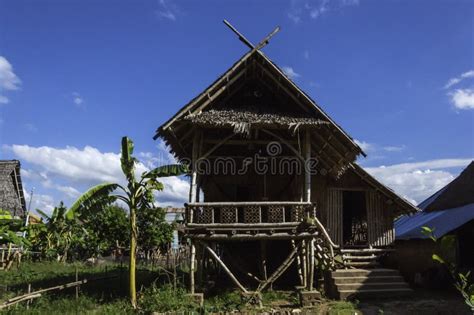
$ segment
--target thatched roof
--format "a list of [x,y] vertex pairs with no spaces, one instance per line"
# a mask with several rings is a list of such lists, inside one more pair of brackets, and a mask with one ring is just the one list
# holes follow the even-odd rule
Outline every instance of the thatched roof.
[[267,127],[269,126],[284,127],[289,129],[295,131],[300,127],[310,128],[319,126],[323,124],[329,124],[329,122],[314,118],[302,117],[297,117],[278,113],[258,112],[257,110],[245,109],[231,109],[227,110],[211,110],[185,116],[184,119],[189,121],[196,125],[211,127],[229,127],[233,128],[235,133],[249,134],[252,127]]
[[[206,89],[182,108],[171,118],[157,129],[154,139],[161,137],[179,159],[190,158],[194,131],[198,128],[207,128],[218,127],[246,135],[251,127],[267,129],[276,128],[293,131],[292,128],[312,129],[320,127],[314,139],[314,147],[325,148],[318,158],[326,160],[326,167],[335,170],[340,170],[354,161],[359,154],[366,155],[350,136],[312,99],[287,77],[281,69],[275,64],[260,50],[254,50],[247,53]],[[253,84],[257,85],[258,92],[264,91],[264,97],[274,98],[269,103],[268,99],[254,102],[244,95]],[[258,112],[236,111],[236,104],[253,104],[258,108]],[[275,112],[268,113],[263,111],[266,115],[261,118],[261,106],[275,105]],[[327,144],[328,138],[331,143]]]
[[7,161],[0,161],[0,208],[4,210],[8,210],[14,216],[22,216],[25,214],[26,210],[25,200],[23,190],[20,174],[20,162],[16,160],[11,160]]
[[460,207],[469,204],[474,203],[474,160],[463,171],[459,176],[441,190],[429,204],[424,206],[424,210],[428,212],[450,209]]

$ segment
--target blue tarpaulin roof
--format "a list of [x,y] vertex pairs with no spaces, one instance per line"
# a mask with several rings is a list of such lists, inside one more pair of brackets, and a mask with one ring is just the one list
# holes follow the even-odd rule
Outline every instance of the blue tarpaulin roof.
[[412,215],[405,215],[398,219],[394,224],[396,237],[397,240],[418,239],[428,238],[420,232],[423,225],[434,229],[434,233],[436,237],[440,237],[468,222],[474,219],[474,202],[460,207],[445,210],[429,212],[422,211]]

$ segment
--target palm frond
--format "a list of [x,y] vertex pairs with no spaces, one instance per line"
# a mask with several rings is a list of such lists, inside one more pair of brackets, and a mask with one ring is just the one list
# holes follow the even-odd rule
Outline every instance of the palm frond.
[[46,214],[46,213],[39,209],[36,209],[36,211],[39,215],[40,213],[40,216],[46,220],[50,220],[50,216]]
[[189,173],[189,169],[187,165],[181,164],[172,164],[170,165],[166,165],[158,167],[148,172],[143,175],[143,178],[153,178],[168,177],[184,175]]
[[110,193],[117,189],[120,185],[113,183],[104,183],[93,187],[80,196],[66,212],[66,218],[70,220],[74,218],[80,210],[89,208],[92,206],[104,201],[111,202],[116,199],[111,197]]
[[131,139],[127,137],[123,137],[122,140],[121,163],[121,167],[124,174],[129,182],[134,181],[134,171],[136,159],[132,156],[134,148],[134,144],[132,140]]

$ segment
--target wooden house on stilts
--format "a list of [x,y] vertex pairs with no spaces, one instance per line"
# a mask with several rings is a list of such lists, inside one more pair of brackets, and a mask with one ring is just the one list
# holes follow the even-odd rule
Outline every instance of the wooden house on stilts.
[[315,303],[320,296],[317,280],[322,276],[318,271],[325,269],[326,292],[336,298],[344,298],[357,294],[370,294],[374,292],[401,293],[410,291],[396,270],[380,269],[380,259],[394,241],[393,219],[401,214],[413,212],[417,209],[376,180],[355,163],[357,156],[365,154],[349,135],[339,126],[272,61],[260,50],[279,29],[277,28],[257,45],[251,43],[231,25],[226,22],[250,50],[212,84],[160,127],[154,136],[164,139],[178,159],[191,165],[191,183],[189,201],[186,205],[185,236],[190,242],[191,252],[190,291],[197,296],[196,287],[205,286],[208,277],[218,270],[247,296],[256,299],[261,291],[272,286],[298,286],[303,305]]

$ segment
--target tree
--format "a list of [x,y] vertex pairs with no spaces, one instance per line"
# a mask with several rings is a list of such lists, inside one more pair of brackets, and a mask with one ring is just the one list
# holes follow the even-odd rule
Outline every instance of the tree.
[[44,225],[32,226],[29,238],[31,239],[33,244],[41,246],[44,255],[49,258],[55,257],[58,262],[64,262],[68,259],[68,254],[73,244],[81,242],[85,233],[81,226],[77,224],[76,217],[67,215],[69,210],[64,206],[63,202],[60,202],[59,206],[54,208],[50,216],[40,209],[36,210],[46,222]]
[[[162,166],[143,173],[137,180],[135,173],[135,166],[138,160],[132,156],[134,147],[133,141],[127,137],[122,137],[121,161],[121,167],[127,181],[127,186],[125,187],[117,183],[106,183],[93,187],[83,194],[73,205],[68,212],[68,215],[72,217],[82,210],[88,208],[95,203],[106,200],[106,201],[119,200],[126,204],[129,210],[130,242],[129,284],[130,298],[133,307],[136,308],[137,304],[136,293],[136,281],[135,276],[137,244],[137,211],[142,211],[153,207],[154,197],[153,192],[163,190],[164,186],[158,179],[162,177],[177,176],[188,173],[188,169],[186,165],[175,164]],[[119,193],[112,194],[115,190]]]
[[166,211],[162,208],[152,208],[146,209],[137,213],[138,239],[140,249],[144,251],[147,257],[149,257],[151,253],[157,250],[165,250],[173,238],[174,226],[166,222]]
[[22,237],[23,223],[21,219],[17,219],[12,217],[9,211],[0,209],[0,248],[6,246],[8,249],[6,254],[0,266],[5,270],[9,270],[13,263],[15,259],[19,262],[20,260],[20,251],[16,250],[12,251],[12,246],[20,247],[26,245],[28,245],[28,241]]
[[423,226],[421,231],[424,235],[428,236],[431,240],[439,245],[439,253],[432,253],[432,259],[437,262],[445,266],[449,272],[454,282],[455,287],[463,297],[466,304],[470,307],[472,312],[474,312],[474,284],[470,279],[471,272],[460,272],[454,262],[454,260],[449,253],[453,251],[455,247],[456,239],[454,235],[446,235],[439,239],[434,235],[434,228]]
[[84,242],[78,245],[75,251],[83,257],[87,257],[103,255],[109,255],[118,248],[122,248],[129,244],[129,231],[128,216],[125,209],[117,205],[100,205],[83,211],[78,214],[78,219],[82,227],[85,231]]

